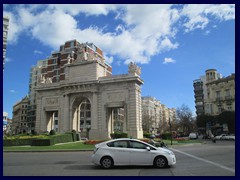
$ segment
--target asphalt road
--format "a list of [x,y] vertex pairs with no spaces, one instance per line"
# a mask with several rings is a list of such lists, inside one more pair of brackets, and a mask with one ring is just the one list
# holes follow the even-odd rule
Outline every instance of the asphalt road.
[[231,141],[217,141],[217,144],[207,140],[205,144],[201,144],[178,146],[172,147],[177,159],[177,164],[169,168],[161,169],[145,166],[132,166],[116,167],[110,170],[106,170],[92,164],[90,158],[92,153],[91,151],[79,152],[29,152],[17,153],[3,152],[3,175],[6,176],[235,176],[235,142]]

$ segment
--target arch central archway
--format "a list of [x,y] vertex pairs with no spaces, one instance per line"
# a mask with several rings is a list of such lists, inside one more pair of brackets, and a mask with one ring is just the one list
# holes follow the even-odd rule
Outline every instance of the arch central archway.
[[89,131],[91,128],[91,104],[88,98],[84,97],[80,97],[82,98],[76,98],[76,99],[73,104],[72,121],[72,129],[77,131],[82,133],[80,135],[87,136],[86,132],[90,132]]

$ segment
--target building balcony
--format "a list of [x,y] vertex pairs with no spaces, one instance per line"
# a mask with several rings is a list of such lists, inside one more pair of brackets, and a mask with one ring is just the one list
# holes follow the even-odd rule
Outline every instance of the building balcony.
[[234,99],[233,96],[229,95],[227,96],[225,96],[225,100],[233,100]]
[[216,97],[215,101],[220,102],[218,101],[223,101],[225,99],[221,97]]

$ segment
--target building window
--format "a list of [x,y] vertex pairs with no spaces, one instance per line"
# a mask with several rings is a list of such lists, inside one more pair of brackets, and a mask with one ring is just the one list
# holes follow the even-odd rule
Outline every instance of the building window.
[[218,107],[218,113],[219,113],[223,112],[223,108],[222,104],[217,105]]
[[220,91],[216,91],[216,99],[219,100],[220,100]]
[[90,128],[91,126],[91,105],[89,100],[87,99],[85,99],[85,101],[84,99],[80,105],[80,128],[81,130]]
[[228,111],[232,111],[232,105],[227,105],[227,109]]

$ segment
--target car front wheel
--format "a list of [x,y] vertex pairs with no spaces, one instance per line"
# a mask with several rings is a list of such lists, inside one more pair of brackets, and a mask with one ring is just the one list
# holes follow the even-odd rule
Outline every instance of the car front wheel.
[[101,160],[101,166],[106,169],[112,168],[113,166],[113,161],[111,157],[103,157]]
[[154,162],[154,166],[158,168],[162,168],[167,167],[168,163],[167,159],[166,158],[162,156],[159,156],[155,158]]

